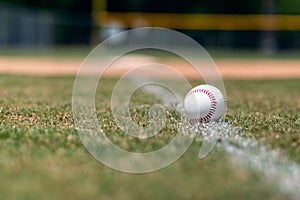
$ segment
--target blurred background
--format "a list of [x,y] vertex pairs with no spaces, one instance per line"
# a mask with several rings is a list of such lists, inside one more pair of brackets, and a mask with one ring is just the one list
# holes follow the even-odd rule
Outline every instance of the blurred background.
[[[73,46],[83,46],[92,47],[111,35],[115,33],[135,27],[154,26],[170,28],[177,30],[190,36],[206,48],[215,49],[249,49],[258,50],[267,54],[279,51],[290,50],[296,50],[300,48],[300,0],[228,0],[224,1],[214,0],[207,1],[203,0],[166,0],[162,1],[156,0],[63,0],[0,0],[0,49],[13,48],[47,48]],[[115,45],[121,45],[122,41],[118,40]]]

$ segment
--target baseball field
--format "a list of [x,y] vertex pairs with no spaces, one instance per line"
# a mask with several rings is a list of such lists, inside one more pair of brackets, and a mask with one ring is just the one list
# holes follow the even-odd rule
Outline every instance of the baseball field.
[[[200,160],[197,156],[202,142],[196,139],[186,153],[173,164],[161,170],[144,174],[132,174],[119,172],[104,165],[89,154],[81,142],[75,127],[72,111],[72,94],[75,75],[88,50],[79,49],[72,51],[62,49],[50,52],[18,51],[13,50],[1,52],[0,61],[0,193],[1,199],[105,199],[213,199],[298,199],[300,189],[295,182],[289,181],[291,177],[279,174],[287,168],[290,169],[289,173],[299,175],[300,161],[300,133],[299,129],[300,101],[300,59],[297,53],[276,53],[272,56],[264,56],[256,52],[230,53],[210,52],[218,67],[224,80],[227,102],[227,110],[224,120],[244,133],[242,137],[257,141],[257,146],[264,146],[266,158],[275,158],[275,162],[269,161],[264,169],[264,158],[258,158],[261,152],[253,160],[250,154],[238,154],[244,150],[237,144],[241,151],[225,150],[221,140],[205,159]],[[110,110],[111,93],[119,76],[118,72],[112,72],[101,79],[102,87],[96,91],[96,111],[98,120],[103,126],[106,134],[113,143],[129,151],[135,150],[147,152],[161,148],[177,133],[178,115],[166,120],[166,126],[159,135],[146,141],[136,138],[126,136],[116,125]],[[136,95],[131,105],[131,117],[138,123],[148,123],[140,104],[150,105],[158,102],[155,98]],[[203,83],[203,80],[195,80],[192,74],[171,58],[158,58],[165,64],[171,65],[189,78],[193,86]],[[269,170],[275,170],[279,177],[270,177],[264,173]],[[281,163],[282,158],[283,164],[273,169],[270,165]],[[240,155],[239,162],[233,159],[234,155]],[[285,163],[293,163],[294,168],[289,168]],[[276,155],[271,154],[276,150]]]

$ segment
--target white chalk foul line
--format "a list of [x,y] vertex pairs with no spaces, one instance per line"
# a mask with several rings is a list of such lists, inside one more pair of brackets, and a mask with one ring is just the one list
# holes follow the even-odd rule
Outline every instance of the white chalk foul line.
[[233,162],[242,166],[250,168],[263,174],[267,180],[272,181],[276,181],[278,187],[282,193],[290,195],[294,199],[299,199],[300,195],[300,166],[296,163],[290,160],[282,155],[279,150],[272,150],[267,148],[263,145],[257,142],[255,139],[243,137],[243,133],[240,128],[233,127],[229,123],[225,122],[213,122],[205,124],[198,125],[198,129],[203,141],[208,141],[215,140],[214,133],[219,132],[220,140],[218,147],[219,147],[231,156]]
[[[202,146],[199,152],[199,158],[204,158],[212,151],[216,144],[220,148],[230,155],[234,164],[239,164],[240,166],[247,167],[263,174],[268,181],[276,181],[280,192],[289,195],[294,199],[299,199],[300,195],[300,166],[296,163],[290,160],[279,153],[279,150],[272,150],[257,142],[256,139],[244,137],[245,134],[240,127],[233,127],[230,123],[223,121],[218,122],[200,123],[196,124],[191,127],[200,137],[196,137],[196,140],[202,140]],[[170,106],[176,105],[175,109],[182,113],[182,106],[171,103],[169,98],[165,98],[163,91],[156,87],[150,88],[149,87],[144,90],[160,99],[165,105]],[[178,99],[183,99],[182,97],[178,96]]]

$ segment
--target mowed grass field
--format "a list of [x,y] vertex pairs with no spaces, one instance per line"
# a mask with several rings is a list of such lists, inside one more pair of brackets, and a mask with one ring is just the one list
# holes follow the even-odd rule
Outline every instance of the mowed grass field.
[[[173,164],[161,170],[146,174],[129,174],[116,171],[105,166],[92,157],[83,146],[76,131],[72,116],[72,93],[74,77],[42,77],[11,75],[0,75],[0,199],[122,199],[126,200],[137,199],[272,199],[290,199],[287,195],[279,193],[275,183],[271,183],[260,174],[250,169],[240,167],[232,162],[229,156],[217,148],[207,157],[203,160],[199,160],[197,156],[201,143],[195,141],[187,152]],[[242,128],[247,133],[245,137],[254,137],[261,143],[271,148],[278,148],[290,159],[300,164],[300,134],[299,130],[300,96],[300,79],[290,80],[224,80],[227,94],[228,108],[225,119],[234,125]],[[169,141],[176,133],[176,118],[167,122],[167,126],[162,131],[161,136],[147,143],[127,137],[117,128],[110,113],[110,96],[116,79],[107,78],[102,80],[103,86],[97,91],[96,104],[98,117],[104,128],[107,135],[119,145],[128,150],[135,149],[141,144],[144,150],[152,150],[161,146]],[[139,103],[156,103],[156,99],[146,98],[142,95],[136,95],[132,107],[132,115],[137,122],[143,121],[141,112],[137,109]],[[201,83],[193,80],[194,85]]]

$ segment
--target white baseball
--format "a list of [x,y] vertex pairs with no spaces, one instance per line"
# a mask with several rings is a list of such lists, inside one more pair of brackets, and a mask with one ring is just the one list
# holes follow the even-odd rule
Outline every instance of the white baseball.
[[195,87],[189,91],[185,98],[184,103],[184,107],[186,116],[188,119],[190,123],[202,122],[215,121],[219,120],[224,114],[226,110],[226,101],[224,96],[221,91],[217,88],[211,85],[206,84],[204,85],[200,85]]

